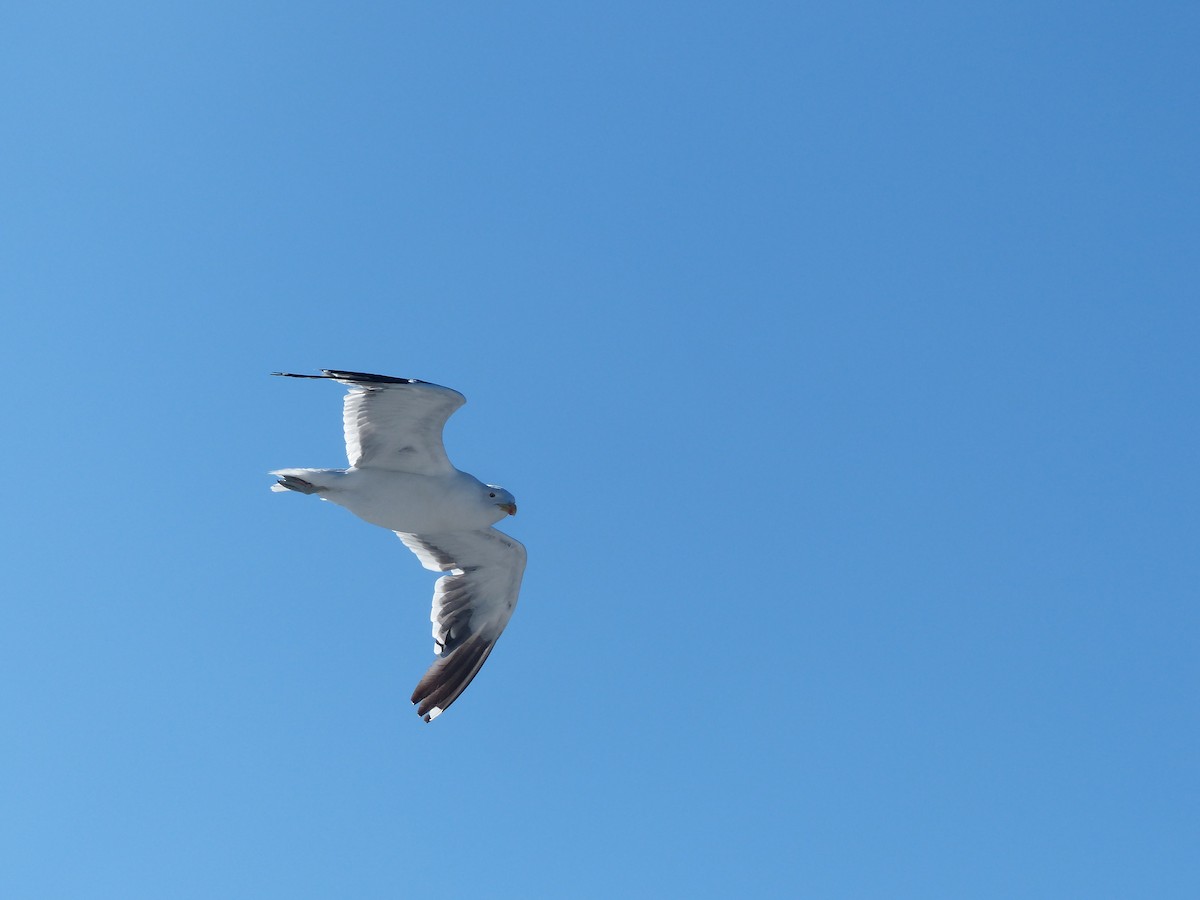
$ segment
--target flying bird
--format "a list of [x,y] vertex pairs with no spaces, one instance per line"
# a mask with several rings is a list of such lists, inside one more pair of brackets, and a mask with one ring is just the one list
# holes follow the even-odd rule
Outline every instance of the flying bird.
[[323,368],[321,376],[274,372],[283,377],[332,380],[350,387],[344,399],[343,422],[349,469],[284,468],[269,473],[279,479],[270,490],[312,494],[345,508],[367,522],[394,531],[426,569],[446,573],[435,583],[431,616],[434,651],[439,657],[422,677],[410,698],[427,723],[442,713],[462,694],[489,656],[515,608],[526,563],[525,546],[491,526],[518,510],[512,493],[497,485],[486,484],[452,466],[444,449],[442,431],[450,415],[467,401],[455,390],[420,380]]

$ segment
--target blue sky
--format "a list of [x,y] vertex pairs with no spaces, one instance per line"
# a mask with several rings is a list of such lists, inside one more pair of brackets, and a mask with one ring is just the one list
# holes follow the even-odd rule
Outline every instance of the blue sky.
[[[7,370],[0,669],[0,894],[25,898],[626,897],[1193,897],[1200,894],[1197,406],[1200,14],[1186,3],[826,4],[46,3],[10,8],[0,37],[2,350]],[[517,615],[479,678],[446,716],[423,725],[407,698],[431,658],[427,614],[433,579],[392,536],[309,498],[269,493],[269,468],[342,464],[339,389],[267,376],[325,366],[417,377],[459,388],[470,400],[446,430],[455,464],[515,492],[522,512],[504,526],[530,549]]]

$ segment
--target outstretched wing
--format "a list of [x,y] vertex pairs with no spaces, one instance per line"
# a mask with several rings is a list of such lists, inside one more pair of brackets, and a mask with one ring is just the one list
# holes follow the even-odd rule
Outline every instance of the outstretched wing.
[[273,373],[290,377],[332,379],[351,388],[344,399],[343,421],[347,454],[350,465],[359,468],[376,468],[430,475],[450,473],[454,469],[445,452],[442,435],[444,425],[452,413],[465,403],[465,397],[455,390],[420,380],[338,370],[326,370],[319,376]]
[[493,528],[483,530],[442,534],[419,535],[397,532],[398,536],[417,556],[425,568],[448,573],[436,581],[431,612],[435,652],[440,657],[422,677],[411,698],[421,716],[430,722],[459,697],[479,671],[511,617],[515,607],[526,562],[526,550],[521,543]]

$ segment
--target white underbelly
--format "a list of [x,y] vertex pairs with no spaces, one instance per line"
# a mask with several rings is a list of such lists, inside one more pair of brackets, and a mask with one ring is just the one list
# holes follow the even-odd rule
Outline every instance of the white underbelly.
[[488,509],[478,503],[479,482],[459,471],[446,476],[430,476],[376,469],[351,469],[337,481],[336,487],[323,494],[324,499],[342,506],[369,523],[395,531],[418,534],[430,534],[484,528],[499,518],[487,519]]

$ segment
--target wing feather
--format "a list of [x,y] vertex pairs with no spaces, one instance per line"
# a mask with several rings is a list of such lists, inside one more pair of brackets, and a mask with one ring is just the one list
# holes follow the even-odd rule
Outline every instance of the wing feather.
[[417,535],[397,532],[398,536],[417,556],[425,568],[448,573],[436,581],[430,618],[433,625],[434,650],[439,657],[420,680],[411,698],[426,721],[431,721],[460,696],[483,665],[514,611],[526,562],[526,550],[521,543],[493,528],[483,530],[430,535]]
[[321,376],[298,375],[291,373],[273,373],[290,377],[331,379],[351,388],[344,398],[343,422],[347,456],[351,467],[364,468],[370,467],[430,475],[445,474],[454,471],[445,451],[442,435],[444,426],[450,415],[466,402],[464,396],[453,389],[420,380],[340,370],[325,370]]
[[364,381],[357,373],[331,372],[330,376],[351,388],[344,400],[343,421],[348,460],[353,467],[371,467],[426,474],[441,474],[454,471],[443,444],[443,428],[450,415],[465,403],[463,395],[453,389],[414,380],[402,380],[398,382]]

